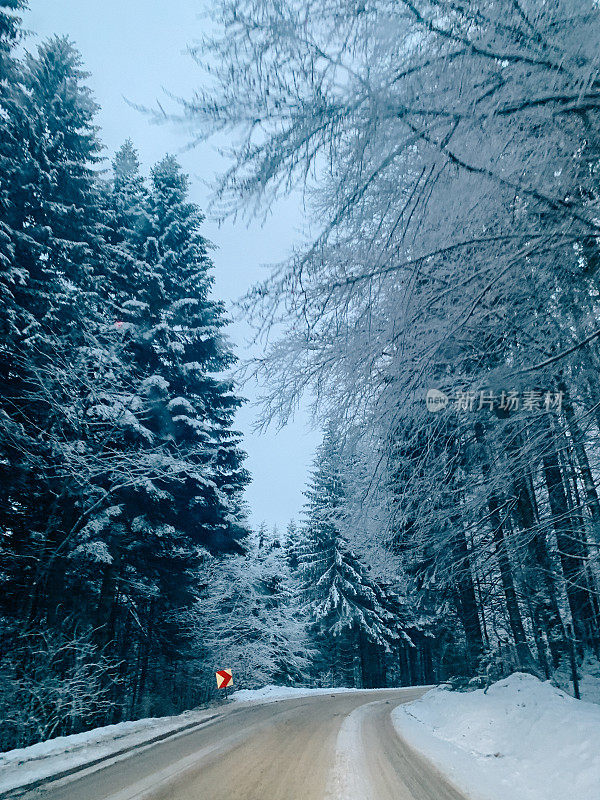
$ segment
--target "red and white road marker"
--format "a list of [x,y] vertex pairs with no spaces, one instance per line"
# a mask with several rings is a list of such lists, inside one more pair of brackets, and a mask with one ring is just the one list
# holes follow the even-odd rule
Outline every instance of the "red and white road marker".
[[233,684],[232,669],[224,669],[216,672],[217,689],[222,689],[220,688],[226,689]]

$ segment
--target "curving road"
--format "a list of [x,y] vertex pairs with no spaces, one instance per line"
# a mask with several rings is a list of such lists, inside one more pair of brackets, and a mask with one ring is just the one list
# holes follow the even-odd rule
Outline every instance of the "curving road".
[[422,688],[320,695],[266,704],[237,704],[228,708],[214,721],[196,730],[180,734],[69,778],[46,785],[21,797],[57,800],[467,800],[434,767],[399,738],[392,725],[390,712],[398,704],[414,700],[424,692]]

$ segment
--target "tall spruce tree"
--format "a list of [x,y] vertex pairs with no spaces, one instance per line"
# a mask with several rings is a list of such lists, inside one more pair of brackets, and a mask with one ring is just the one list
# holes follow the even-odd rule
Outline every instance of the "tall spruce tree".
[[8,189],[8,176],[12,169],[12,163],[19,151],[18,139],[14,135],[12,120],[21,91],[19,82],[20,74],[20,66],[14,56],[14,49],[21,36],[20,20],[15,11],[25,8],[25,3],[20,0],[4,0],[0,5],[0,303],[3,309],[1,334],[3,339],[8,332],[14,320],[16,311],[12,289],[23,278],[14,261],[14,238],[7,219],[7,212],[11,204],[11,199]]
[[246,531],[239,523],[239,490],[248,480],[242,464],[243,455],[239,449],[239,435],[231,430],[232,417],[242,401],[234,394],[232,381],[221,375],[235,360],[222,332],[226,322],[223,304],[209,297],[213,280],[207,242],[200,232],[203,217],[197,206],[188,200],[188,180],[173,157],[167,156],[152,169],[150,207],[154,235],[146,241],[146,259],[150,265],[151,283],[148,302],[150,327],[143,343],[137,342],[139,357],[156,376],[168,384],[168,393],[155,383],[151,390],[155,413],[154,429],[157,434],[173,442],[178,450],[188,447],[194,467],[185,484],[180,484],[179,523],[184,529],[199,533],[203,545],[214,550],[226,550]]
[[[247,481],[237,435],[229,429],[238,402],[231,383],[219,375],[233,360],[221,333],[225,322],[223,307],[209,297],[212,267],[200,229],[203,215],[187,198],[188,181],[173,158],[167,157],[153,169],[150,189],[145,188],[134,147],[128,140],[114,158],[108,226],[112,258],[107,272],[112,328],[119,338],[119,353],[124,379],[119,400],[97,411],[115,419],[115,426],[128,433],[113,444],[122,452],[122,480],[112,495],[113,516],[104,515],[100,537],[108,549],[97,604],[97,625],[122,665],[127,654],[131,707],[144,714],[152,708],[152,698],[163,691],[165,669],[172,675],[172,684],[181,688],[180,673],[192,639],[176,621],[179,614],[195,602],[207,550],[217,554],[239,549],[238,542],[246,533],[239,494]],[[130,631],[129,608],[135,608],[141,636]],[[92,524],[85,533],[89,540],[97,537],[98,527]]]
[[22,36],[21,20],[19,13],[27,8],[27,0],[0,0],[0,97],[6,94],[7,86],[5,82],[9,79],[14,78],[15,62],[13,56],[13,49],[15,45]]
[[[88,89],[79,54],[67,39],[56,37],[40,45],[36,54],[27,53],[16,69],[17,79],[10,87],[3,124],[6,132],[0,175],[3,196],[2,221],[10,239],[8,271],[3,271],[6,304],[2,308],[1,419],[0,428],[2,503],[0,524],[6,533],[1,554],[4,580],[2,606],[9,679],[12,670],[23,675],[19,705],[26,715],[20,736],[26,741],[32,728],[43,729],[61,718],[60,694],[52,686],[68,683],[84,662],[98,677],[105,669],[104,658],[94,647],[86,629],[90,622],[89,606],[77,601],[85,595],[86,576],[70,560],[78,547],[78,534],[99,508],[110,505],[102,464],[107,454],[102,448],[105,430],[99,429],[90,411],[94,394],[113,391],[111,341],[103,335],[104,306],[99,288],[100,267],[106,256],[96,168],[101,150],[94,119],[97,108]],[[106,687],[89,680],[99,691],[74,697],[74,708],[58,724],[64,733],[74,725],[89,724],[106,706]],[[63,642],[54,659],[43,655],[47,641]]]
[[284,544],[288,566],[291,574],[293,575],[297,574],[298,568],[298,555],[300,543],[299,531],[296,522],[292,519],[288,524],[285,537]]
[[[0,379],[2,386],[2,483],[7,501],[3,506],[2,523],[12,531],[13,565],[22,572],[9,596],[21,607],[25,592],[30,613],[43,592],[40,582],[50,576],[50,553],[60,546],[80,513],[80,476],[70,470],[69,448],[81,440],[80,421],[83,399],[78,390],[87,379],[92,360],[85,353],[101,316],[94,274],[103,249],[94,169],[101,149],[94,120],[97,108],[86,85],[79,55],[67,39],[55,38],[41,44],[36,55],[26,54],[5,123],[12,149],[2,164],[3,192],[9,199],[1,214],[10,238],[9,296],[2,313],[3,355]],[[72,381],[74,370],[83,370],[77,388]]]
[[338,686],[347,682],[360,686],[386,683],[380,669],[373,669],[373,648],[385,652],[399,637],[400,620],[395,620],[391,611],[390,600],[381,586],[368,575],[368,571],[350,547],[345,532],[347,513],[344,466],[334,429],[330,426],[318,451],[310,484],[306,494],[307,500],[301,544],[298,551],[299,569],[317,648],[320,652],[316,669],[327,672]]
[[[248,479],[232,420],[239,401],[223,372],[233,360],[223,335],[224,307],[210,298],[212,265],[200,230],[202,215],[187,198],[188,182],[173,158],[164,159],[153,171],[151,187],[145,185],[133,145],[128,141],[115,156],[110,186],[98,171],[101,149],[94,120],[96,110],[77,51],[66,38],[53,38],[22,59],[2,86],[0,165],[0,285],[1,296],[0,437],[1,530],[0,674],[13,693],[0,692],[0,715],[9,703],[12,722],[1,745],[25,744],[37,736],[64,733],[148,711],[173,709],[197,700],[197,675],[182,674],[181,663],[188,662],[194,634],[180,625],[182,613],[196,602],[207,554],[235,550],[246,533],[240,492]],[[65,692],[71,692],[72,704],[64,705]]]

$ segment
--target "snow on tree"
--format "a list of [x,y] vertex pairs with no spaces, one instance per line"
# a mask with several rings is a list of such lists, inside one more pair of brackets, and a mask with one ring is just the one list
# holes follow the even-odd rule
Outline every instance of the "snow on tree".
[[[315,458],[315,466],[306,495],[305,521],[301,531],[301,544],[298,550],[298,567],[308,614],[321,653],[322,669],[328,669],[338,685],[350,680],[356,685],[368,685],[377,678],[372,673],[372,662],[382,652],[389,651],[392,644],[403,637],[410,641],[400,626],[404,623],[392,613],[391,599],[381,585],[368,574],[368,569],[350,548],[345,533],[349,512],[345,484],[345,471],[334,427],[329,427]],[[376,646],[375,656],[369,649],[369,644]]]
[[[22,38],[21,19],[17,14],[27,8],[27,0],[2,0],[0,3],[0,82],[4,83],[6,79],[12,77],[11,74],[14,70],[14,61],[12,51],[17,42]],[[2,95],[5,93],[6,83],[0,91]]]
[[[2,91],[0,163],[0,290],[3,300],[1,319],[0,490],[2,495],[1,530],[0,672],[11,693],[8,705],[21,702],[30,722],[5,745],[25,744],[43,730],[51,736],[156,710],[170,711],[197,702],[204,689],[187,668],[193,637],[180,626],[181,615],[195,604],[207,553],[234,552],[247,532],[240,493],[248,479],[232,420],[240,401],[226,372],[234,359],[223,333],[226,322],[223,305],[210,297],[212,264],[201,232],[202,214],[187,198],[188,180],[170,156],[154,168],[150,185],[142,178],[133,144],[128,141],[115,156],[111,182],[98,169],[102,150],[95,121],[96,108],[78,52],[67,39],[55,37],[15,62]],[[61,705],[60,693],[88,673],[90,690],[79,694],[77,714]],[[57,656],[44,663],[47,642],[57,642]]]
[[233,666],[235,675],[236,687],[253,688],[273,683],[280,685],[304,685],[307,679],[311,650],[302,604],[291,577],[281,543],[268,534],[263,526],[250,537],[243,554],[230,556],[222,560],[210,560],[206,569],[205,583],[197,604],[191,615],[191,629],[198,632],[198,648],[204,660],[210,660],[216,669]]
[[[422,575],[420,597],[432,586],[441,606],[461,621],[452,649],[463,652],[464,670],[472,672],[481,652],[501,670],[515,666],[550,673],[571,646],[571,624],[580,658],[599,642],[597,441],[600,434],[598,367],[598,111],[597,106],[599,21],[594,2],[414,2],[391,5],[343,3],[329,4],[262,1],[220,6],[223,35],[203,42],[195,51],[211,60],[211,84],[184,105],[186,123],[194,122],[199,138],[234,130],[242,143],[216,191],[216,208],[223,216],[267,204],[291,188],[304,188],[312,226],[309,242],[248,295],[246,307],[262,331],[278,331],[269,354],[255,366],[270,387],[265,403],[265,418],[287,419],[303,391],[312,390],[323,419],[335,419],[349,440],[362,438],[365,452],[375,437],[377,456],[368,485],[388,494],[378,537],[385,543],[394,524],[411,569]],[[450,420],[425,411],[424,395],[432,387],[467,404]],[[519,407],[499,403],[511,393],[523,398]]]

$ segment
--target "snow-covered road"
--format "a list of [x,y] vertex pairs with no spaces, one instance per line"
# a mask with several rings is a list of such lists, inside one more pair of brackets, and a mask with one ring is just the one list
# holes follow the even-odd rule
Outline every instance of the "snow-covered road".
[[221,716],[200,728],[142,748],[68,778],[17,796],[50,800],[207,800],[465,800],[463,796],[427,761],[410,748],[398,735],[392,723],[391,712],[399,704],[416,700],[424,689],[400,689],[371,692],[348,692],[337,694],[322,694],[267,703],[236,703],[226,708]]

